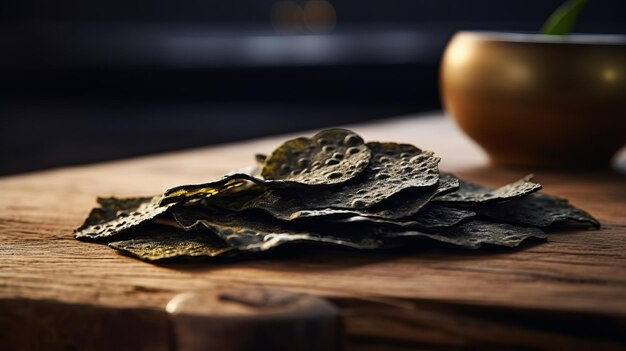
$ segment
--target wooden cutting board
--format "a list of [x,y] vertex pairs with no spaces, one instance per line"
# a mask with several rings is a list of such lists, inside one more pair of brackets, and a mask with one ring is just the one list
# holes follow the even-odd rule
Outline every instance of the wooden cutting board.
[[[535,171],[536,180],[544,185],[544,192],[564,197],[600,219],[603,229],[550,233],[548,243],[529,244],[515,250],[493,250],[482,252],[444,249],[365,253],[336,250],[296,250],[245,261],[152,265],[122,255],[104,245],[75,241],[72,233],[95,204],[95,197],[150,195],[179,184],[205,182],[234,169],[253,164],[253,153],[266,153],[288,136],[271,138],[113,162],[0,178],[0,350],[55,350],[112,349],[120,347],[137,350],[167,350],[171,346],[165,305],[180,292],[229,288],[273,288],[325,297],[339,307],[345,326],[345,348],[351,350],[466,349],[536,348],[541,349],[626,349],[626,176],[613,171],[587,172],[557,172]],[[435,115],[413,116],[371,124],[349,126],[367,139],[406,142],[434,151],[443,158],[441,168],[473,181],[496,186],[524,177],[529,171],[491,168],[485,155],[446,119]]]

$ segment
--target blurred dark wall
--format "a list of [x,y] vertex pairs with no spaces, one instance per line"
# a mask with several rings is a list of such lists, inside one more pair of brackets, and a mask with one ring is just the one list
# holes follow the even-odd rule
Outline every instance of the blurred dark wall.
[[[327,126],[440,108],[437,88],[438,60],[449,37],[460,29],[536,31],[561,0],[473,1],[449,0],[425,1],[329,1],[336,16],[332,26],[318,18],[326,27],[309,27],[288,22],[277,22],[272,11],[286,2],[252,0],[244,1],[144,1],[99,0],[83,1],[4,0],[0,5],[0,122],[0,175],[57,166],[90,162],[236,140],[303,129]],[[581,16],[576,31],[596,33],[626,33],[625,0],[591,0]],[[304,8],[309,1],[288,2]]]
[[[192,22],[206,24],[239,25],[270,26],[269,18],[270,8],[277,2],[272,0],[217,1],[211,0],[181,0],[177,1],[161,0],[137,0],[133,1],[111,0],[72,0],[56,1],[34,0],[5,0],[0,6],[0,19],[5,20],[39,20],[117,22]],[[559,0],[470,0],[364,0],[358,1],[338,0],[330,2],[336,10],[338,19],[337,28],[359,24],[370,26],[374,24],[397,25],[401,24],[414,25],[425,22],[435,22],[474,23],[481,25],[513,23],[531,25],[526,29],[533,30],[540,26],[550,13],[565,1]],[[605,31],[623,30],[625,4],[623,0],[589,0],[580,21],[580,31],[589,31],[599,29]]]

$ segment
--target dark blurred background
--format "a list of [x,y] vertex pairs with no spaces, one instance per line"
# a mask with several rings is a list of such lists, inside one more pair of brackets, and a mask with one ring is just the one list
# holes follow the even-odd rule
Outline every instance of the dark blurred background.
[[[0,6],[0,175],[64,165],[78,164],[231,141],[272,134],[394,116],[440,108],[437,83],[438,62],[447,41],[455,31],[466,29],[520,31],[536,31],[562,0],[413,0],[359,1],[181,0],[177,1],[157,0],[2,0]],[[626,0],[590,0],[577,25],[576,32],[607,33],[626,33]]]

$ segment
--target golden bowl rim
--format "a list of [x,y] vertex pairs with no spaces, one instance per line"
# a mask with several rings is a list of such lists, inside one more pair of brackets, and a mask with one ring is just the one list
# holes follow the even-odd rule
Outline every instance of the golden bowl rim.
[[605,45],[626,46],[626,35],[618,34],[574,33],[567,35],[549,35],[531,32],[497,31],[463,30],[455,33],[454,37],[461,36],[468,36],[483,40],[497,42],[503,42],[549,44],[555,44],[596,45]]

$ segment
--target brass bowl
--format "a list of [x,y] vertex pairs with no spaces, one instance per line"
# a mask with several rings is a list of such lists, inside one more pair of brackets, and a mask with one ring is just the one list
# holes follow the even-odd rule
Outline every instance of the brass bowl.
[[442,60],[440,81],[443,103],[447,111],[464,131],[487,151],[494,163],[504,165],[561,168],[567,167],[586,168],[607,167],[616,151],[626,143],[626,36],[614,35],[574,35],[559,37],[541,35],[487,32],[460,32],[453,37],[448,45]]

